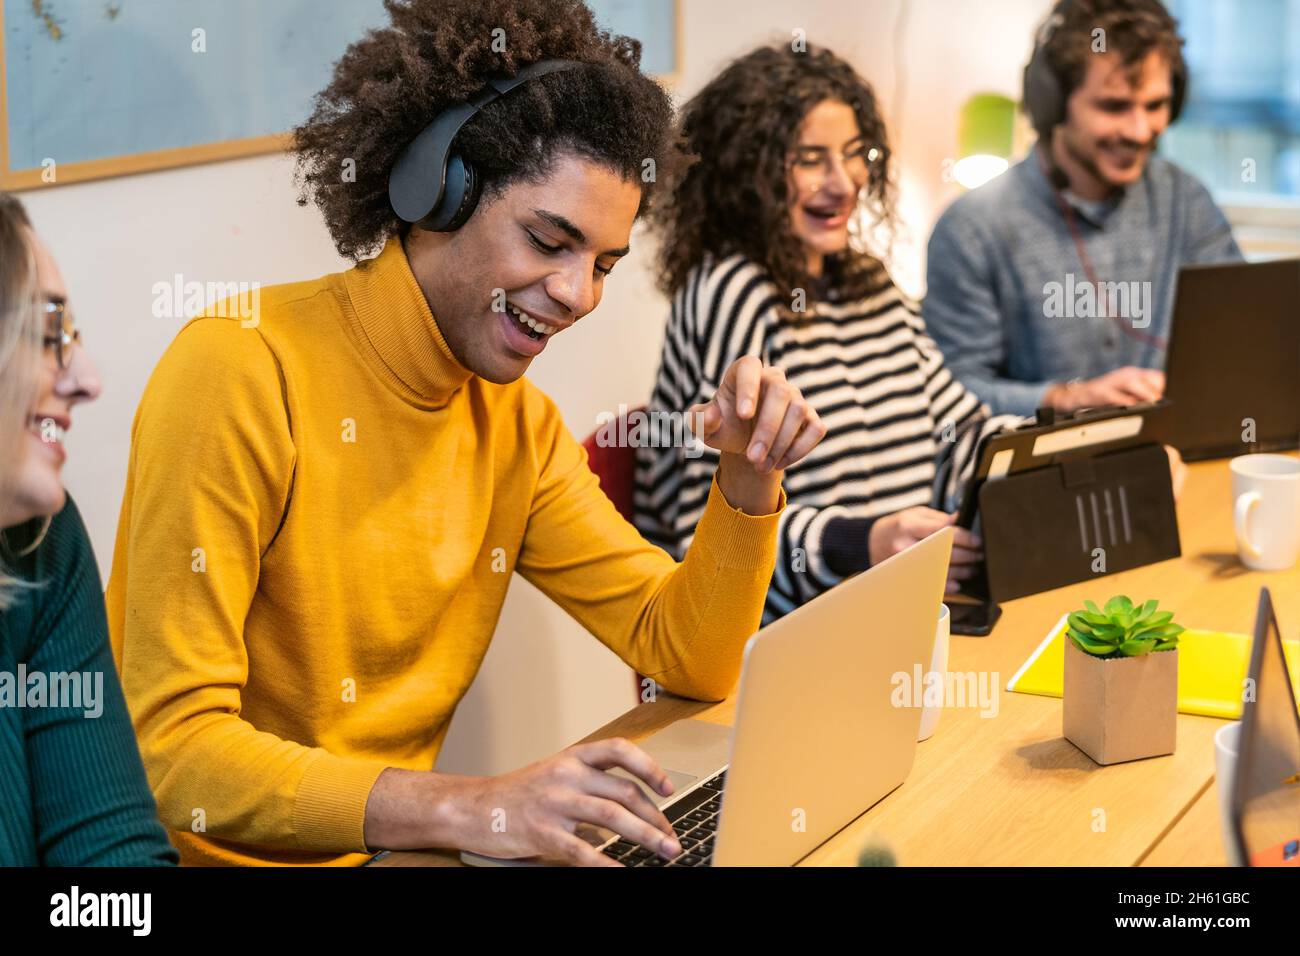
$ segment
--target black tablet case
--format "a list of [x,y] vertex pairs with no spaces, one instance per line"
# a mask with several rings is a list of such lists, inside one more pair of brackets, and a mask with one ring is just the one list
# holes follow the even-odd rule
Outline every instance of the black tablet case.
[[[979,493],[979,513],[985,556],[985,578],[976,589],[992,600],[1000,602],[1180,556],[1181,551],[1168,457],[1161,444],[1149,444],[1104,455],[1069,457],[1046,467],[982,483]],[[1104,549],[1104,571],[1093,569],[1098,563],[1097,547]]]

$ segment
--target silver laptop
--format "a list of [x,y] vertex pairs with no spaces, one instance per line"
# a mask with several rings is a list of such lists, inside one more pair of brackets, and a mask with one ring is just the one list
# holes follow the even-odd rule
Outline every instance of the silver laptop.
[[[592,828],[585,836],[607,855],[631,866],[792,866],[900,785],[911,771],[922,709],[893,705],[897,674],[911,681],[917,667],[929,669],[952,545],[953,529],[946,528],[834,588],[755,634],[746,645],[733,728],[697,720],[680,720],[638,744],[666,770],[676,789],[666,798],[645,790],[673,824],[685,852],[670,862],[609,832]],[[461,859],[476,866],[526,862],[498,860],[466,852]]]

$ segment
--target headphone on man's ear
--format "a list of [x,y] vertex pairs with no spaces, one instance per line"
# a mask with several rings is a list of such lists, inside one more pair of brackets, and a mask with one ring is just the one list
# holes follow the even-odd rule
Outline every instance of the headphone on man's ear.
[[[1091,7],[1089,0],[1059,0],[1038,36],[1032,56],[1023,73],[1023,103],[1035,130],[1041,139],[1046,139],[1053,128],[1066,120],[1067,97],[1061,78],[1052,66],[1047,51],[1057,32],[1065,22],[1068,8],[1084,3]],[[1170,122],[1177,120],[1183,106],[1187,88],[1187,77],[1185,65],[1181,59],[1172,66],[1172,90],[1170,106]],[[1140,16],[1142,11],[1135,9]]]
[[468,101],[444,111],[407,146],[390,171],[388,188],[391,207],[401,220],[429,231],[450,232],[460,228],[471,216],[478,201],[482,186],[478,173],[453,147],[454,138],[465,124],[485,107],[531,79],[581,66],[580,62],[554,59],[540,61],[525,67],[511,77],[497,76],[490,79],[487,86]]

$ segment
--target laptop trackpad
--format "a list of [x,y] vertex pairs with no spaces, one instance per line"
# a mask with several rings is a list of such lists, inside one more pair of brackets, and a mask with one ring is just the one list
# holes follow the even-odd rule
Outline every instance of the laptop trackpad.
[[645,785],[628,773],[619,769],[609,771],[637,782],[656,805],[661,807],[681,794],[683,790],[702,777],[716,773],[726,765],[729,759],[732,727],[693,719],[678,720],[638,744],[665,770],[674,786],[673,793],[666,798],[654,793]]
[[665,797],[656,793],[639,778],[619,767],[608,771],[613,775],[629,779],[636,783],[651,801],[660,808],[680,795],[685,788],[700,778],[698,776],[669,768],[662,767],[673,785],[672,793]]

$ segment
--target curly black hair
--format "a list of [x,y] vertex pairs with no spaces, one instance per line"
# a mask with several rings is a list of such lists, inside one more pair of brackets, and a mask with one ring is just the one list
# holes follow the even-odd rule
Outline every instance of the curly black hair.
[[[558,151],[572,151],[642,186],[642,213],[658,180],[671,173],[672,102],[663,88],[640,71],[640,41],[600,30],[583,0],[384,0],[391,25],[371,31],[349,47],[336,65],[330,84],[316,96],[312,116],[293,132],[300,206],[312,200],[320,208],[339,254],[356,262],[406,228],[390,207],[387,190],[388,173],[403,150],[439,113],[481,91],[492,74],[511,75],[543,58],[581,61],[583,68],[540,76],[486,107],[462,128],[455,142],[462,156],[477,167],[485,201],[514,181],[539,181],[546,176]],[[350,169],[356,173],[354,182],[343,174]]]
[[788,175],[799,128],[810,111],[823,100],[841,101],[853,108],[862,135],[881,151],[881,158],[872,164],[860,209],[871,214],[880,230],[888,235],[896,221],[886,130],[871,86],[846,62],[825,48],[811,46],[798,52],[789,43],[759,48],[735,60],[686,104],[682,114],[680,147],[691,153],[671,191],[649,215],[661,241],[660,287],[671,296],[704,258],[741,254],[764,267],[780,289],[804,289],[811,300],[824,285],[831,294],[853,296],[879,287],[884,267],[878,258],[862,247],[827,257],[824,284],[808,275],[806,251],[792,229],[788,207]]

